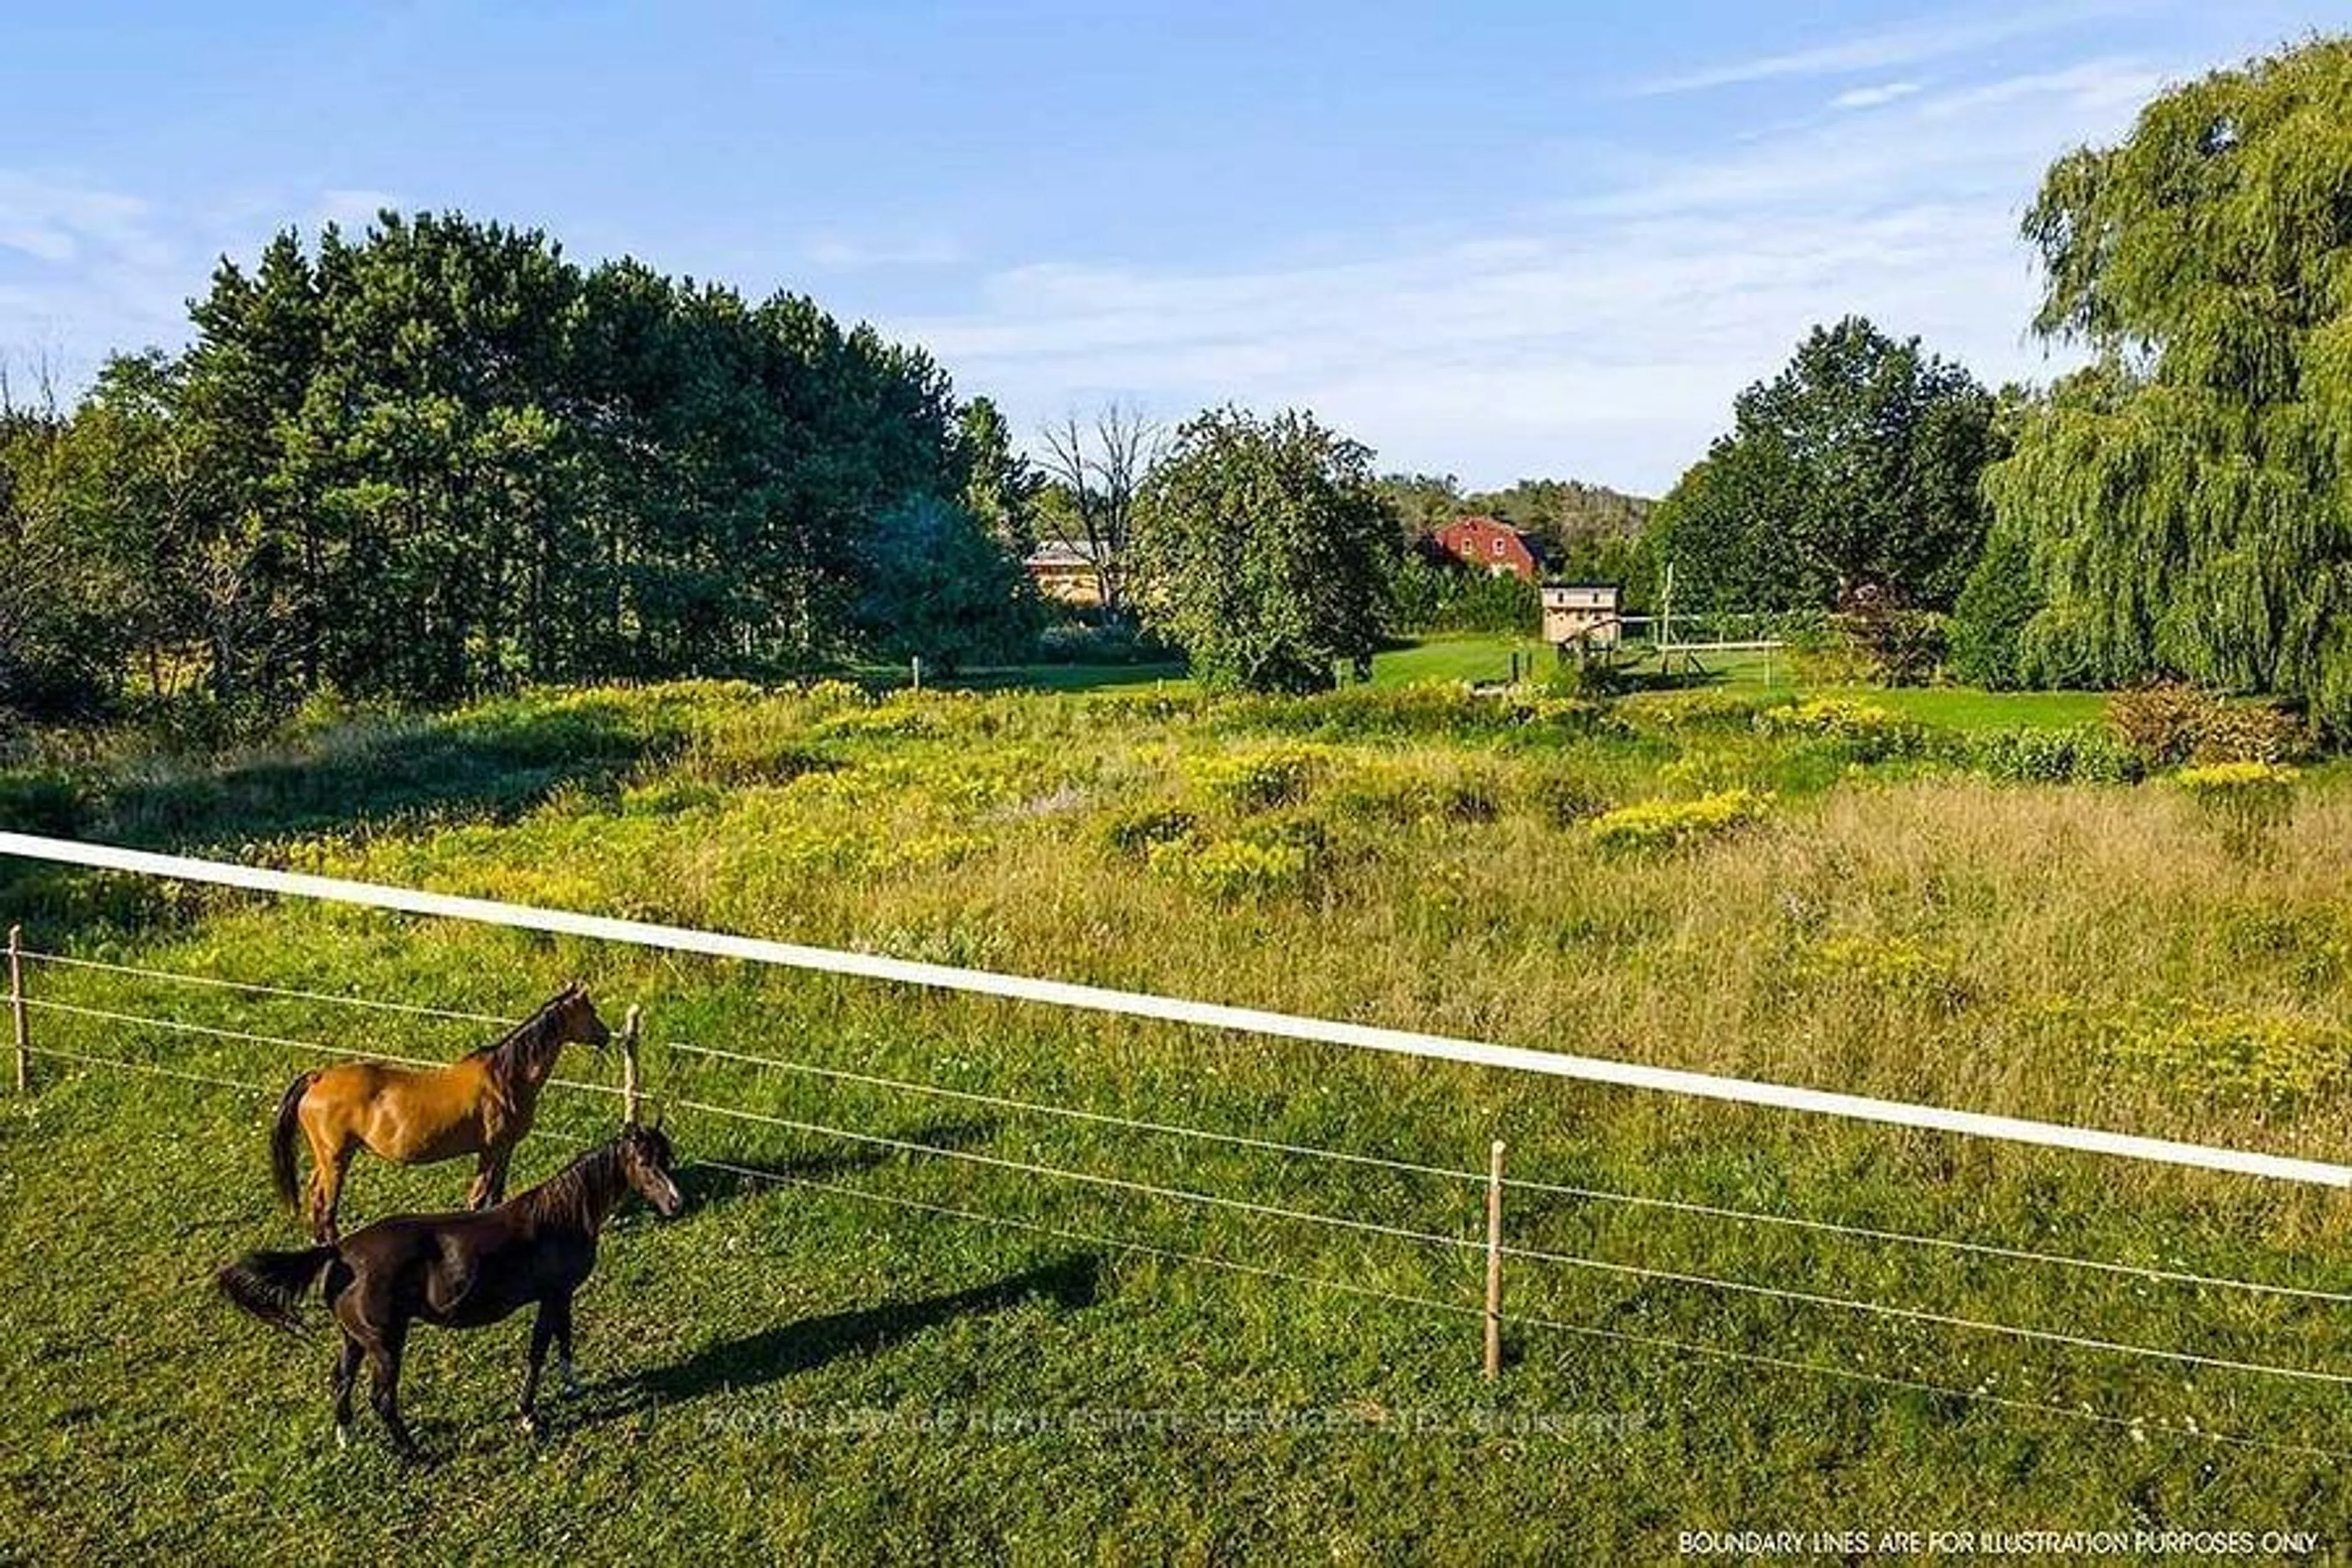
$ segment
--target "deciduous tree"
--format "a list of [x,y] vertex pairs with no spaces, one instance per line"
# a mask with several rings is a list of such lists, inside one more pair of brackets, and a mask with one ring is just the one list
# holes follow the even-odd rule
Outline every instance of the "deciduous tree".
[[1187,653],[1196,676],[1210,688],[1304,691],[1331,685],[1334,662],[1369,660],[1387,618],[1391,575],[1398,547],[1391,515],[1375,491],[1369,448],[1322,427],[1310,414],[1287,410],[1266,420],[1236,408],[1205,411],[1181,426],[1147,490],[1137,542],[1138,595],[1146,623]]
[[1979,479],[1991,451],[1993,400],[1961,367],[1926,353],[1916,339],[1897,342],[1862,318],[1850,317],[1829,328],[1815,327],[1780,375],[1748,388],[1735,403],[1734,427],[1681,479],[1654,514],[1653,548],[1657,562],[1675,565],[1676,603],[1696,608],[1765,610],[1829,608],[1862,589],[1891,593],[1904,604],[1948,608],[1975,562],[1985,525]]

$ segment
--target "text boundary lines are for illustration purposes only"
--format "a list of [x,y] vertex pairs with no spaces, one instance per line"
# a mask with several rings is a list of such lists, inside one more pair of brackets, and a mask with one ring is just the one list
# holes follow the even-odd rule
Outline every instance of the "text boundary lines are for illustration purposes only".
[[666,925],[17,833],[0,832],[2,855],[696,954],[853,976],[1082,1010],[1391,1053],[1842,1118],[2326,1186],[2352,1188],[2352,1165],[2233,1149],[1385,1027]]

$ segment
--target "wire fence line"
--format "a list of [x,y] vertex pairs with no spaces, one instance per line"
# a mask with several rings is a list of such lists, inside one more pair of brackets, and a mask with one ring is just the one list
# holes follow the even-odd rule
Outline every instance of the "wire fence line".
[[[2005,1260],[2068,1268],[2169,1283],[2352,1305],[2352,1293],[2247,1279],[1918,1233],[1506,1175],[1506,1189],[1786,1227],[1881,1243],[1919,1246]],[[1395,1159],[1064,1107],[776,1058],[672,1041],[661,1046],[665,1051],[991,1107],[1280,1153],[1449,1179],[1484,1186],[1491,1180],[1487,1172]]]
[[2352,1292],[2301,1287],[1931,1235],[1854,1225],[1801,1216],[1519,1178],[1505,1178],[1506,1188],[1727,1219],[1738,1223],[1786,1227],[1877,1242],[1906,1244],[1998,1259],[2067,1268],[2160,1282],[2337,1304],[2352,1303]]
[[[1703,1289],[2117,1355],[2340,1385],[2352,1385],[2352,1374],[2231,1359],[1926,1310],[1875,1301],[1609,1260],[1559,1251],[1507,1245],[1496,1248],[1505,1258],[1576,1268],[1654,1283]],[[1115,1177],[686,1100],[669,1101],[679,1110],[773,1125],[807,1133],[1178,1202],[1476,1253],[1488,1251],[1488,1241]]]
[[[251,1032],[63,1003],[26,995],[19,999],[26,1008],[220,1039],[309,1052],[345,1059],[356,1058],[432,1071],[451,1065],[444,1061],[404,1056],[364,1047],[347,1047],[293,1037]],[[618,1097],[625,1095],[624,1089],[581,1080],[551,1078],[545,1081],[551,1086]]]
[[942,1145],[870,1133],[738,1108],[673,1097],[667,1103],[678,1110],[763,1124],[913,1154],[935,1156],[1024,1174],[1044,1176],[1151,1197],[1433,1245],[1484,1250],[1485,1241],[1289,1207],[992,1155]]
[[271,1093],[267,1086],[153,1064],[80,1053],[50,1047],[27,1046],[27,1054],[46,1058],[66,1060],[89,1066],[105,1067],[177,1080],[245,1090],[258,1094]]
[[228,989],[276,997],[331,1004],[396,1014],[481,1024],[509,1029],[522,1020],[495,1015],[457,1010],[333,993],[324,993],[175,971],[160,970],[30,949],[19,949],[18,957],[40,963],[153,979],[189,985]]
[[[2127,1357],[2336,1385],[2352,1385],[2352,1374],[2230,1358],[1899,1306],[1891,1303],[1629,1263],[1542,1248],[1507,1245],[1496,1248],[1505,1257],[1667,1285],[1717,1291]],[[764,1125],[913,1155],[939,1158],[1167,1201],[1474,1253],[1488,1249],[1482,1238],[1441,1233],[964,1150],[671,1095],[665,1103],[692,1113]],[[49,1003],[58,1011],[122,1022],[159,1024],[168,1028],[303,1049],[326,1049],[310,1042]],[[619,1094],[606,1086],[564,1082],[563,1087]]]
[[[1919,1379],[1721,1346],[1675,1337],[1630,1331],[1515,1310],[1500,1314],[1503,1321],[1601,1342],[1834,1379],[2122,1429],[2142,1438],[2150,1431],[2185,1440],[2352,1462],[2352,1453],[2215,1430],[2194,1424],[2122,1416],[2084,1405],[2063,1405]],[[1146,1242],[924,1200],[716,1159],[685,1161],[685,1167],[719,1171],[752,1181],[799,1186],[916,1212],[1038,1235],[1458,1316],[1485,1317],[1484,1308]],[[2229,1361],[1898,1310],[1930,1324],[2018,1333],[2091,1349],[2191,1361],[2218,1368],[2336,1383],[2352,1381],[2334,1374]],[[39,1056],[267,1096],[271,1085],[44,1047],[28,1048]],[[1483,1245],[1432,1233],[1416,1233],[1297,1211],[1268,1210],[1284,1217],[1318,1220],[1459,1247]],[[1505,1248],[1507,1254],[1542,1261],[1585,1263],[1594,1261],[1530,1249]],[[898,1140],[882,1141],[902,1149],[971,1158],[968,1152]],[[872,1140],[819,1124],[783,1122],[807,1131]],[[678,1108],[708,1114],[729,1109],[674,1100]],[[279,1037],[208,1031],[272,1044],[302,1044]],[[551,1129],[543,1131],[555,1141],[578,1145],[591,1141]],[[1822,1305],[1873,1305],[1800,1295],[1795,1298]],[[562,1087],[612,1092],[606,1086],[551,1082]],[[1156,1195],[1191,1195],[1175,1189],[1149,1189]],[[62,1009],[103,1017],[125,1017],[86,1009]],[[1078,1174],[1045,1167],[1029,1167],[1039,1173]],[[1727,1283],[1685,1276],[1686,1283]],[[1752,1287],[1766,1294],[1785,1294],[1770,1288]]]
[[2352,1164],[2092,1128],[1351,1022],[670,925],[8,831],[0,833],[0,855],[579,938],[646,949],[844,975],[1034,1004],[1780,1110],[2311,1184],[2352,1188]]
[[[2352,1294],[1817,1219],[1517,1177],[1506,1177],[1505,1188],[1790,1228],[1870,1241],[1926,1247],[1971,1255],[2183,1285],[2338,1304],[2352,1303]],[[676,1054],[1096,1124],[1479,1184],[1488,1184],[1486,1173],[1111,1114],[761,1055],[672,1041],[659,1047]],[[311,1041],[80,1006],[26,996],[29,1007],[194,1034],[327,1054],[354,1055],[410,1068],[434,1068],[445,1063],[375,1050],[355,1050]],[[505,1022],[495,1015],[457,1013],[329,993],[298,991],[24,950],[21,957],[163,981],[184,980],[333,1005],[409,1011],[491,1024]],[[782,1126],[857,1141],[869,1135],[768,1117]],[[762,1113],[701,1101],[693,1108],[709,1114],[761,1120]],[[625,1090],[583,1080],[554,1079],[555,1086],[620,1096]],[[1423,1236],[1417,1239],[1461,1244],[1461,1239]],[[648,1090],[644,1100],[658,1104],[667,1097]],[[949,1156],[957,1152],[919,1145]],[[1079,1173],[1054,1172],[1081,1180]]]
[[671,1052],[988,1106],[1159,1134],[1172,1135],[1285,1154],[1485,1184],[1489,1180],[1485,1173],[1174,1124],[982,1093],[790,1060],[684,1043],[666,1042],[662,1048]]
[[[2019,1413],[2084,1422],[2142,1436],[2150,1433],[2192,1441],[2352,1463],[2352,1452],[2210,1429],[2194,1424],[2122,1416],[2084,1405],[2064,1405],[1861,1369],[1770,1355],[1672,1337],[1608,1329],[1536,1314],[1505,1311],[1503,1321],[1607,1342],[1817,1376],[1976,1404]],[[730,1173],[746,1179],[806,1188],[957,1220],[1034,1234],[1459,1316],[1482,1317],[1484,1310],[1457,1302],[1241,1262],[1210,1254],[1179,1250],[1032,1221],[877,1192],[866,1188],[706,1159],[688,1163],[694,1166]]]

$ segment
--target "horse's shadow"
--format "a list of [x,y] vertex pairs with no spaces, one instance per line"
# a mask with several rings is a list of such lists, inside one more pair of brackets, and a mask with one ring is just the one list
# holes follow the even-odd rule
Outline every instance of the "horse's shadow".
[[794,1321],[705,1346],[681,1362],[592,1390],[576,1420],[588,1425],[658,1405],[689,1401],[721,1390],[739,1393],[821,1367],[845,1355],[873,1353],[960,1318],[1004,1310],[1031,1300],[1049,1300],[1067,1310],[1091,1306],[1097,1297],[1102,1260],[1094,1254],[1077,1253],[978,1287],[904,1302],[891,1302]]
[[[730,1153],[718,1163],[690,1162],[678,1173],[678,1184],[692,1209],[779,1190],[798,1181],[824,1181],[868,1170],[905,1156],[900,1151],[879,1145],[853,1143],[820,1152],[777,1160]],[[903,1141],[954,1150],[969,1147],[992,1136],[998,1124],[986,1119],[935,1121],[895,1135]]]

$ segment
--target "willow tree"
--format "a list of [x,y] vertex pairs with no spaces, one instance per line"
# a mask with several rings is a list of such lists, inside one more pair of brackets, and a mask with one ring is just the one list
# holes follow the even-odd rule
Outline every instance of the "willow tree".
[[[2037,607],[2019,635],[2019,665],[2033,679],[2119,683],[2159,673],[2303,699],[2334,729],[2352,729],[2352,39],[2329,37],[2170,90],[2148,105],[2119,145],[2074,151],[2052,167],[2024,225],[2047,273],[2037,331],[2094,347],[2098,357],[2019,420],[2013,454],[1986,475],[1996,526],[2027,541]],[[2018,555],[1996,552],[1983,569],[2015,571]]]

